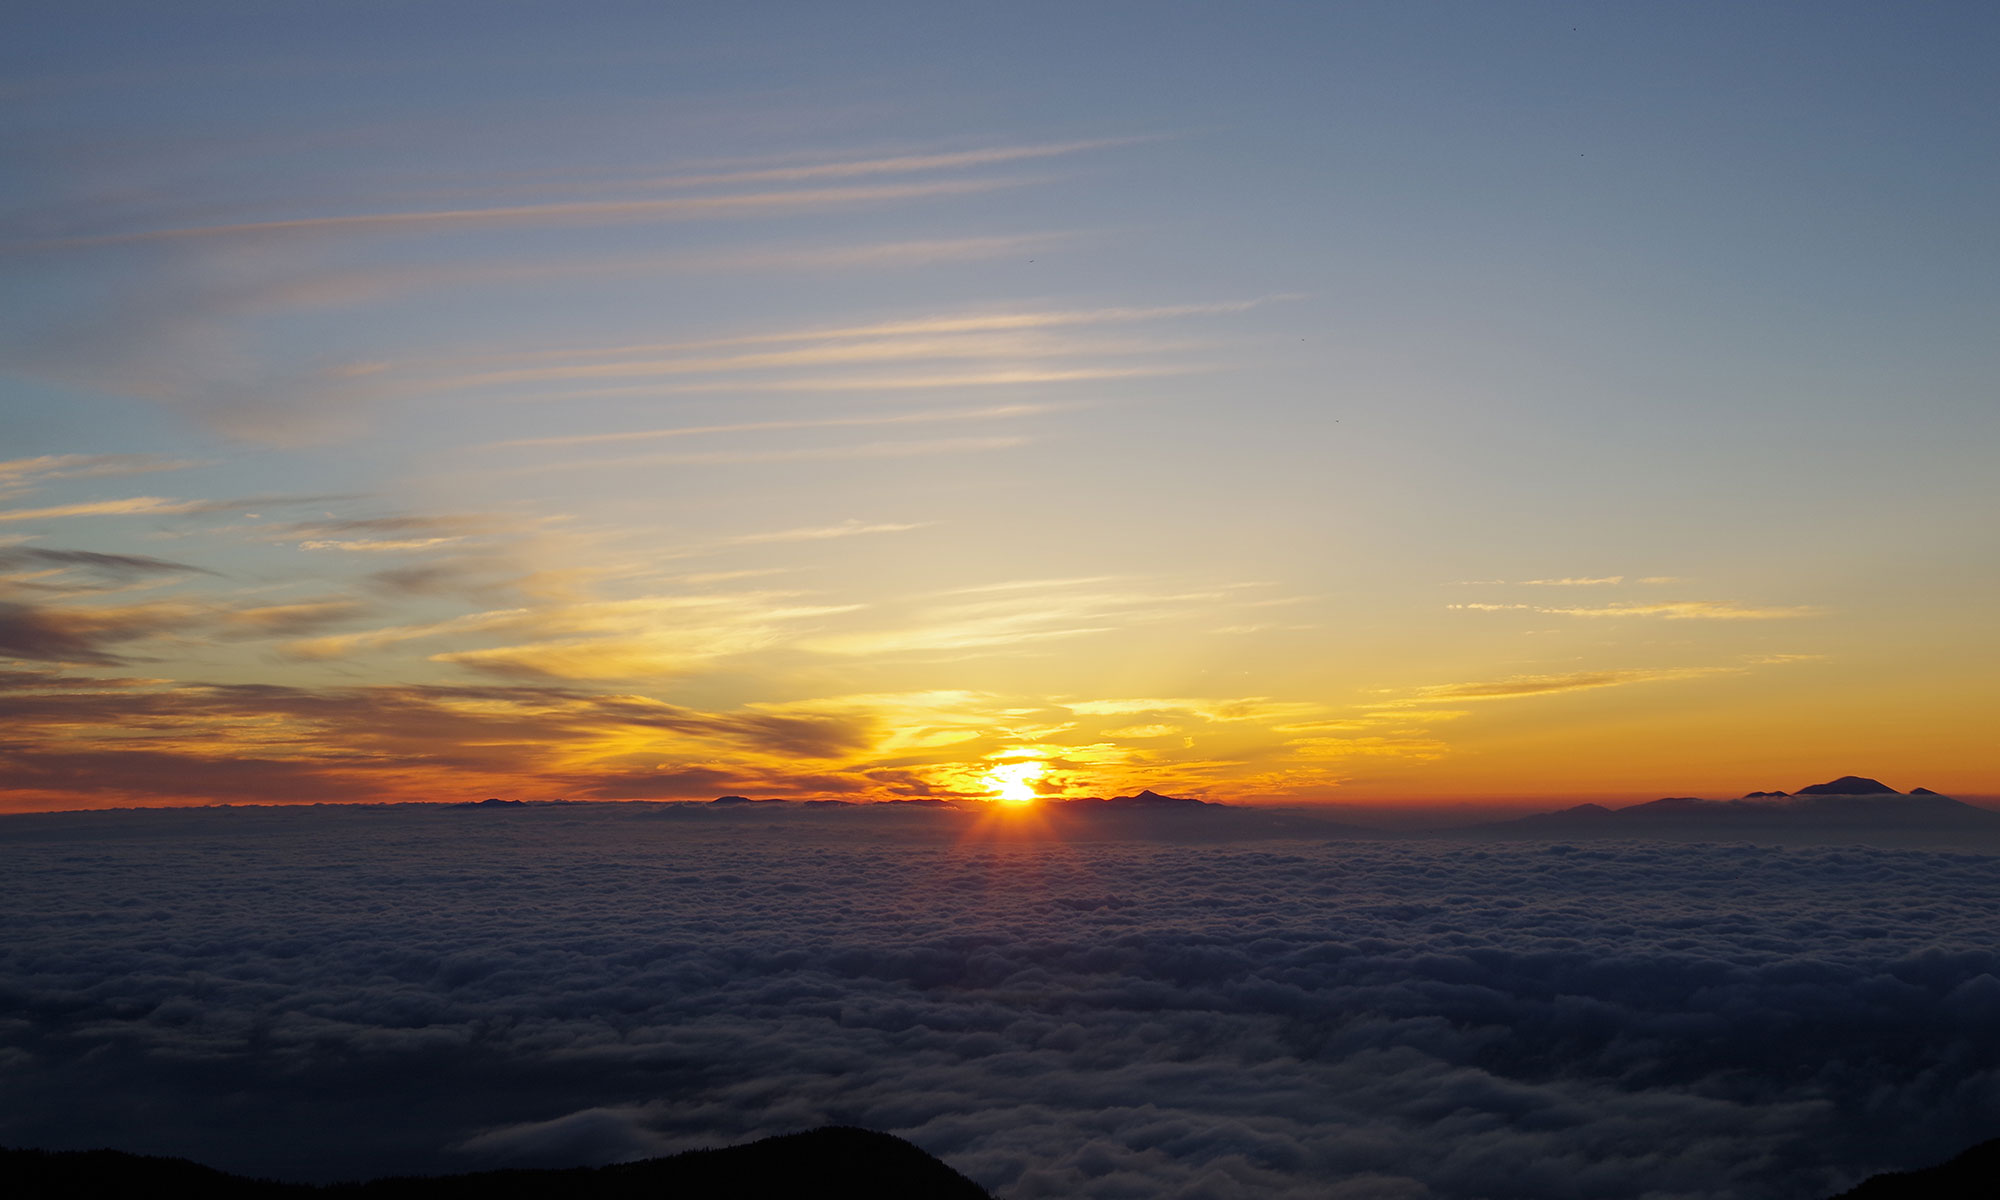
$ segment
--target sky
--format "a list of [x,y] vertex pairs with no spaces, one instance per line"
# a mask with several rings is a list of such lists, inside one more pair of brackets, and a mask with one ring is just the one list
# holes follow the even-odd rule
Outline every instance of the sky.
[[0,808],[463,799],[990,798],[1165,792],[1241,803],[1418,805],[1786,790],[1849,772],[1963,796],[2000,794],[1990,735],[1999,706],[1996,346],[2000,12],[1981,4],[212,4],[22,4],[0,57]]

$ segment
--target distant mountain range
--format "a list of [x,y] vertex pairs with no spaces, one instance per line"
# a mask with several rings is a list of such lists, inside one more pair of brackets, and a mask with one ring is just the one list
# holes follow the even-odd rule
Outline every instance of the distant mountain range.
[[1849,775],[1791,792],[1756,792],[1730,801],[1693,797],[1671,797],[1616,809],[1590,803],[1553,812],[1469,827],[1457,832],[1489,836],[1754,836],[1817,833],[1869,834],[1940,834],[1956,832],[2000,835],[2000,813],[1972,806],[1922,787],[1903,794],[1873,778]]
[[490,1171],[446,1176],[393,1178],[320,1186],[277,1182],[227,1174],[184,1159],[144,1156],[111,1150],[58,1152],[0,1148],[0,1193],[28,1200],[189,1195],[209,1200],[654,1200],[740,1200],[747,1197],[813,1197],[817,1200],[877,1200],[883,1196],[918,1200],[991,1200],[984,1189],[908,1142],[890,1135],[856,1128],[831,1127],[720,1149],[706,1150],[597,1168]]
[[[1989,851],[2000,844],[2000,812],[1967,804],[1922,786],[1903,793],[1872,777],[1846,775],[1791,791],[1756,791],[1726,801],[1681,795],[1618,808],[1591,803],[1512,819],[1410,831],[1341,822],[1312,809],[1233,805],[1173,795],[1149,788],[1132,795],[1045,799],[1024,811],[1040,818],[1009,832],[1007,836],[1080,836],[1204,842],[1274,838],[1391,839],[1410,837],[1491,840],[1538,838],[1638,838],[1676,840],[1757,840],[1812,843],[1853,842],[1893,845],[1951,845],[1963,837]],[[726,795],[703,804],[663,806],[679,811],[724,811],[893,813],[985,811],[988,805],[927,798],[872,803],[826,799],[785,800]],[[455,806],[468,809],[503,810],[566,803],[489,800]]]

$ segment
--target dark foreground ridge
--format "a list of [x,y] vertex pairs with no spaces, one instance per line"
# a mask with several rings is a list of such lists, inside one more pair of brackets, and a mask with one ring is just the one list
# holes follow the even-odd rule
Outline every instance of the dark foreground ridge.
[[209,1200],[655,1200],[731,1200],[808,1197],[818,1200],[873,1200],[891,1196],[908,1200],[991,1200],[982,1188],[910,1143],[890,1135],[856,1128],[831,1127],[734,1146],[595,1168],[490,1171],[448,1176],[392,1178],[324,1186],[286,1183],[231,1175],[182,1159],[144,1156],[109,1150],[57,1152],[0,1148],[0,1193],[23,1200],[193,1195]]
[[2000,1137],[1979,1144],[1941,1165],[1917,1170],[1876,1175],[1832,1200],[1989,1200],[2000,1192]]

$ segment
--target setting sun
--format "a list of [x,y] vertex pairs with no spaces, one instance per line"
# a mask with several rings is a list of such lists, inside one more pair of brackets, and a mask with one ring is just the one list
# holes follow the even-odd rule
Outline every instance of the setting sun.
[[1048,765],[1040,761],[1030,760],[1000,764],[989,771],[980,780],[1003,802],[1013,804],[1029,804],[1039,797],[1033,785],[1046,771]]

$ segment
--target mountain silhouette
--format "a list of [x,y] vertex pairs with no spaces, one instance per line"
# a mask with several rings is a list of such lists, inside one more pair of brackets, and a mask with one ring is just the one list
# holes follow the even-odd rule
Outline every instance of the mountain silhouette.
[[2000,837],[2000,815],[1921,788],[1906,795],[1865,777],[1845,776],[1827,783],[1811,785],[1789,795],[1782,792],[1756,792],[1737,800],[1670,797],[1617,809],[1592,804],[1451,831],[1461,836],[1500,837],[1662,837],[1681,840],[1738,837],[1776,840],[1898,842],[1963,835]]
[[1874,779],[1849,775],[1826,783],[1810,785],[1797,790],[1797,795],[1895,795],[1902,794]]
[[0,1192],[25,1200],[193,1194],[207,1200],[636,1200],[744,1200],[748,1198],[835,1200],[991,1200],[982,1188],[912,1144],[890,1135],[856,1128],[828,1127],[722,1149],[705,1150],[596,1168],[499,1170],[437,1177],[402,1177],[320,1186],[234,1176],[184,1159],[144,1156],[109,1150],[55,1152],[27,1149],[0,1149]]
[[1093,797],[1054,801],[1050,803],[1066,806],[1102,806],[1122,808],[1156,809],[1161,808],[1177,809],[1226,807],[1195,799],[1178,797],[1163,794],[1148,788],[1135,795],[1114,797],[1109,799]]
[[1930,1168],[1876,1175],[1832,1200],[1989,1200],[2000,1191],[2000,1137],[1976,1145],[1947,1162]]

